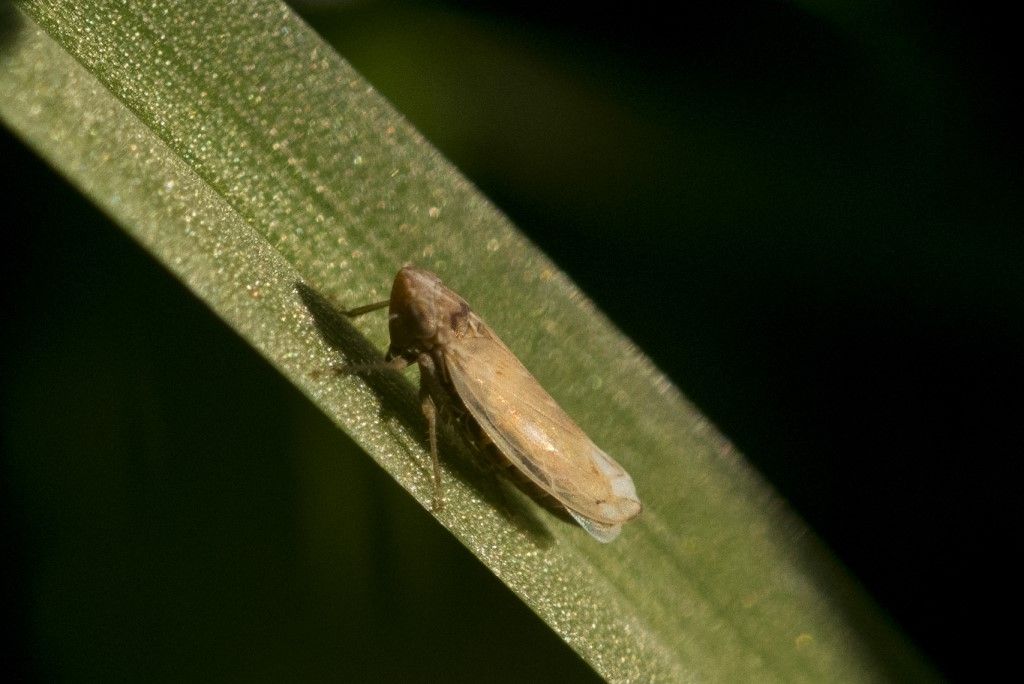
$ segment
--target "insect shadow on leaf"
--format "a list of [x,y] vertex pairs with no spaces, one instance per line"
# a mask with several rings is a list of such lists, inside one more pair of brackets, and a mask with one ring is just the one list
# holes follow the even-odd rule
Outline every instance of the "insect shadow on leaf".
[[21,15],[10,0],[0,0],[0,48],[15,39],[19,32],[25,28],[25,23]]
[[[488,451],[489,447],[476,441],[472,432],[463,422],[449,420],[446,410],[439,411],[438,449],[451,475],[471,487],[489,504],[511,523],[526,533],[540,546],[549,546],[554,539],[531,508],[511,494],[497,475],[500,465]],[[315,326],[328,345],[339,352],[344,363],[334,368],[313,369],[314,376],[329,374],[340,382],[355,376],[337,372],[342,366],[367,367],[384,366],[383,356],[353,324],[346,310],[304,283],[296,282],[296,291],[313,318]],[[429,450],[427,431],[416,390],[404,371],[387,370],[383,367],[373,372],[361,372],[357,374],[381,399],[380,419],[387,426],[394,419],[417,427],[425,448]],[[514,481],[517,487],[565,520],[563,512]],[[423,464],[424,474],[431,476],[431,464],[416,453],[408,456]]]

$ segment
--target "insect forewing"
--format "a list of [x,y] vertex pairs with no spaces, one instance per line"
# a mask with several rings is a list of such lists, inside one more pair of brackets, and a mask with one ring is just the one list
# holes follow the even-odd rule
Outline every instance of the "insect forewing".
[[447,345],[444,354],[452,384],[466,408],[501,452],[535,483],[562,503],[587,531],[600,541],[610,541],[618,535],[620,524],[638,515],[641,508],[632,480],[622,467],[595,445],[557,404],[515,356],[474,313],[474,321],[466,335],[458,343]]

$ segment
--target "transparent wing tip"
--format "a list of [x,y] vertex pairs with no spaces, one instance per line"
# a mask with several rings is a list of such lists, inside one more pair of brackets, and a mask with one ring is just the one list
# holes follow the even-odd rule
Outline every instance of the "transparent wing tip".
[[579,523],[581,527],[597,540],[602,543],[609,543],[619,536],[621,529],[621,524],[609,525],[599,523],[581,516],[570,510],[569,511],[570,515]]

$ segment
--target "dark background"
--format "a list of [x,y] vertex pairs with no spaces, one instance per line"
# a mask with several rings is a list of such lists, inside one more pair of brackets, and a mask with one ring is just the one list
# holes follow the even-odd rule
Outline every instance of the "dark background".
[[[990,8],[900,2],[892,7],[735,1],[666,11],[641,2],[601,9],[583,3],[401,3],[299,3],[310,22],[561,266],[743,451],[947,676],[967,679],[1011,656],[1000,618],[1013,615],[1018,515],[1024,289],[1019,112],[1012,107],[1020,79],[1008,56],[1013,22]],[[26,674],[50,676],[402,677],[426,681],[480,677],[574,681],[591,676],[539,622],[411,504],[292,390],[150,259],[5,131],[0,141],[6,211],[2,352],[3,523],[13,574],[4,598],[23,639],[10,645],[13,662]]]

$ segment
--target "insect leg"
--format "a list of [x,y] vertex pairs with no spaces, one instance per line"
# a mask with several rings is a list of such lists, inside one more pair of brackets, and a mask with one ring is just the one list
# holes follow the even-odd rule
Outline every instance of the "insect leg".
[[353,364],[337,365],[332,368],[338,375],[347,375],[371,373],[389,370],[400,371],[406,368],[411,363],[402,357],[397,356],[388,361],[377,362],[373,363]]
[[437,410],[433,399],[426,387],[421,383],[420,393],[421,407],[428,424],[428,435],[431,455],[434,489],[434,494],[432,506],[434,511],[442,510],[443,504],[437,438]]

